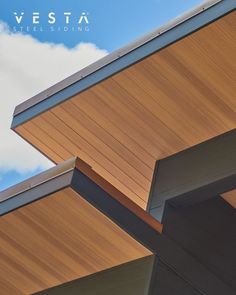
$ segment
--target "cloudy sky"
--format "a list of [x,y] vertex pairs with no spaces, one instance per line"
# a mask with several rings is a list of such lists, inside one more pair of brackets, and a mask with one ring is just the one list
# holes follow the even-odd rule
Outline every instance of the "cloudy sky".
[[[42,0],[16,0],[12,1],[1,1],[0,8],[0,85],[1,89],[0,106],[0,191],[53,165],[49,161],[13,132],[10,128],[14,107],[18,104],[86,66],[96,60],[143,35],[202,2],[198,0],[139,0],[121,0],[117,1],[105,0],[70,0],[64,1]],[[83,11],[86,15],[89,23],[84,22],[82,31],[71,30],[77,23]],[[53,12],[55,22],[49,27],[48,12]],[[68,25],[65,22],[64,12],[71,12]],[[33,12],[38,12],[36,20],[39,24],[32,24]],[[17,23],[14,12],[20,17],[23,12],[20,24]],[[64,32],[65,25],[69,30]]]

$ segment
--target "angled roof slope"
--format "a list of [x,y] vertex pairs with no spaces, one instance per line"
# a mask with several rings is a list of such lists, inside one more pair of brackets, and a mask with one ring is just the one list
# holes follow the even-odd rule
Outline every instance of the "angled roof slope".
[[170,155],[232,129],[236,127],[235,79],[236,75],[235,48],[235,1],[227,0],[225,1],[210,1],[211,6],[205,9],[201,7],[169,27],[164,27],[164,32],[160,34],[159,30],[131,46],[108,56],[17,107],[15,112],[12,128],[20,135],[54,162],[59,163],[73,156],[78,156],[92,166],[94,170],[140,206],[146,208],[154,164],[156,160]]
[[[210,1],[132,45],[110,55],[17,107],[15,111],[12,128],[20,135],[58,165],[52,169],[0,193],[0,256],[1,260],[0,279],[2,290],[7,294],[25,294],[44,291],[40,294],[78,293],[92,294],[96,284],[99,292],[148,295],[157,294],[206,294],[210,295],[235,294],[234,261],[236,240],[234,235],[235,211],[220,195],[225,192],[223,197],[234,206],[235,191],[228,191],[235,189],[235,157],[228,158],[235,144],[236,111],[235,88],[235,0]],[[153,196],[154,210],[159,204],[159,195],[162,207],[165,203],[163,225],[144,210],[147,204],[154,165],[157,160],[161,164],[153,174],[158,188]],[[215,157],[221,158],[222,147],[208,142],[202,144],[203,150],[197,146],[182,153],[178,152],[232,129],[220,139],[231,138],[226,142],[228,149],[221,161],[206,155],[213,151]],[[201,166],[189,180],[189,164],[193,159]],[[179,174],[178,169],[185,162],[187,169]],[[170,173],[174,175],[171,183],[166,181]],[[72,156],[81,157],[65,161]],[[157,171],[163,178],[155,177]],[[189,160],[188,153],[195,155]],[[119,282],[120,274],[124,279]]]
[[162,227],[160,223],[118,191],[95,173],[84,163],[77,159],[72,159],[66,162],[5,191],[0,193],[0,253],[1,263],[4,267],[0,267],[0,284],[6,294],[30,294],[119,265],[133,260],[151,255],[154,249],[148,237],[160,234]]

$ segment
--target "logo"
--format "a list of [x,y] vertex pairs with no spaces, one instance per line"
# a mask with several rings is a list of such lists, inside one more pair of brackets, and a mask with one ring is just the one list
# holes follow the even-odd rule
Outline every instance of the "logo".
[[59,15],[52,11],[51,11],[44,15],[40,14],[40,12],[32,12],[31,14],[27,14],[24,12],[12,12],[16,23],[13,27],[13,31],[18,32],[41,31],[39,32],[48,31],[52,32],[57,31],[69,32],[68,31],[86,32],[90,31],[90,26],[89,28],[90,23],[89,12],[82,12],[76,15],[69,11],[64,12]]

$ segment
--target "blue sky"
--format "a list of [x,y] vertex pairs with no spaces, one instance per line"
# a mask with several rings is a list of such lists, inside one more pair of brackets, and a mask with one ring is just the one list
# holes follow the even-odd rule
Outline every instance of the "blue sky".
[[[34,0],[18,0],[14,1],[2,1],[0,5],[0,21],[8,24],[11,29],[16,23],[13,12],[19,13],[24,11],[24,16],[21,24],[24,28],[32,22],[32,12],[40,12],[40,25],[48,25],[48,12],[55,12],[56,16],[56,20],[55,27],[64,26],[65,18],[63,13],[68,11],[72,13],[70,20],[70,26],[75,25],[82,12],[86,12],[89,20],[89,32],[50,32],[48,30],[24,33],[32,36],[41,43],[47,43],[62,44],[69,49],[73,48],[81,42],[92,43],[98,48],[111,52],[131,42],[186,11],[203,2],[198,0],[148,0],[144,1],[130,0],[121,0],[117,1],[105,0],[66,0]],[[12,167],[1,169],[1,157],[0,160],[0,191],[37,173],[45,168],[35,165],[33,169],[19,170]],[[16,100],[9,94],[8,102],[15,106]],[[6,102],[4,99],[0,99],[0,112]],[[0,134],[0,147],[5,140]],[[12,85],[7,85],[6,92]],[[16,47],[15,54],[17,57],[18,52]],[[36,82],[32,75],[32,83]],[[30,77],[30,73],[26,74]]]
[[[112,51],[130,42],[161,25],[185,11],[190,9],[203,1],[195,0],[139,0],[121,0],[117,1],[105,0],[61,0],[57,1],[53,0],[39,0],[35,1],[29,0],[19,0],[15,1],[4,1],[4,9],[0,9],[0,18],[12,26],[16,23],[12,12],[16,12],[25,11],[25,23],[32,16],[32,12],[36,11],[40,13],[40,17],[44,23],[47,19],[47,14],[52,11],[56,13],[59,24],[63,24],[64,19],[63,12],[68,11],[73,12],[75,16],[83,11],[89,13],[90,27],[90,31],[82,33],[71,32],[71,33],[56,32],[40,33],[32,33],[36,38],[43,42],[63,43],[69,47],[73,47],[80,41],[95,43],[99,48],[103,48]],[[73,22],[73,14],[71,18]]]

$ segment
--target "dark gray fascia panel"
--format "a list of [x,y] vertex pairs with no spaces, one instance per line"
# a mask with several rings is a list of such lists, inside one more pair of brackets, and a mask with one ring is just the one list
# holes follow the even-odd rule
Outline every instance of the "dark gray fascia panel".
[[161,160],[157,161],[153,177],[152,186],[149,198],[148,211],[156,218],[160,220],[164,207],[165,201],[171,199],[171,205],[178,207],[187,206],[218,195],[236,188],[236,128],[224,134],[197,145],[171,156]]
[[236,210],[221,197],[217,195],[216,197],[197,203],[191,206],[179,208],[173,207],[170,200],[166,201],[166,203],[163,218],[163,233],[177,243],[198,261],[205,266],[233,290],[236,292],[236,251],[236,235],[235,231],[236,219]]
[[9,198],[5,200],[0,203],[0,217],[15,210],[20,208],[21,207],[28,205],[33,202],[45,197],[56,192],[57,191],[67,187],[70,185],[73,174],[73,171],[70,171],[53,179],[49,181],[45,181],[45,182],[37,186],[33,187],[29,190],[23,191],[25,192],[20,192],[16,195]]
[[56,166],[48,170],[28,179],[5,190],[0,192],[0,216],[8,213],[16,209],[31,203],[49,195],[57,191],[69,186],[71,183],[75,168],[76,158],[71,158],[73,159],[68,160],[63,163]]
[[129,295],[148,295],[149,288],[153,267],[154,259],[155,255],[146,257],[117,266],[110,269],[93,274],[58,286],[36,293],[34,294],[43,295],[66,295],[64,294],[73,295],[79,295],[77,294],[86,295]]
[[190,282],[186,280],[180,275],[163,262],[161,259],[157,259],[154,268],[149,293],[148,295],[159,295],[157,294],[164,295],[196,295],[205,294],[207,293],[202,293],[201,289],[198,289],[191,285],[191,282]]
[[148,56],[179,40],[232,11],[236,8],[236,0],[225,0],[223,1],[207,1],[194,10],[180,18],[178,18],[173,22],[156,30],[152,33],[134,43],[107,56],[89,66],[45,91],[16,107],[11,128],[13,129],[43,112],[57,105],[94,85],[134,64]]

